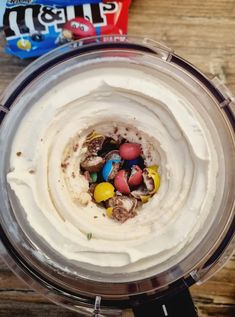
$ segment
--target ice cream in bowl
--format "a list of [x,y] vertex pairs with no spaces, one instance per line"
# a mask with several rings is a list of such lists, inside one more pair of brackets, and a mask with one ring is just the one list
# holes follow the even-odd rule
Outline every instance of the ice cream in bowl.
[[[164,276],[163,280],[168,283],[189,272],[198,264],[209,257],[218,240],[215,236],[222,235],[230,217],[222,212],[233,194],[225,190],[232,181],[227,171],[228,165],[234,160],[233,141],[229,134],[228,123],[211,92],[174,62],[168,61],[163,54],[158,56],[153,51],[146,52],[126,46],[121,48],[117,45],[112,49],[102,47],[100,51],[93,50],[59,60],[60,54],[54,56],[55,63],[44,70],[24,88],[3,123],[1,145],[6,154],[4,158],[4,185],[10,202],[5,208],[11,208],[14,219],[11,229],[20,253],[25,249],[28,257],[45,275],[67,285],[66,279],[74,279],[73,288],[80,287],[80,278],[93,287],[91,291],[95,293],[95,283],[115,282],[114,292],[118,293],[116,288],[120,283],[146,279],[152,276]],[[21,230],[29,244],[19,247]],[[49,61],[38,62],[42,65]],[[146,283],[143,289],[150,287]],[[104,292],[111,292],[109,287]]]

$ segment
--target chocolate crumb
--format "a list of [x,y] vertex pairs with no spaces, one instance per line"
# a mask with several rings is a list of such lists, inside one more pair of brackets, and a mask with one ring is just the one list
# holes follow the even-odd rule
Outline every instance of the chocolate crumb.
[[63,162],[65,163],[61,163],[61,167],[64,169],[66,169],[69,164],[70,163]]
[[139,137],[140,142],[142,139],[142,137]]
[[129,128],[126,127],[126,131],[129,131]]
[[43,141],[42,137],[40,141],[43,142]]
[[116,127],[115,126],[114,133],[115,135],[118,131],[118,128]]
[[99,216],[94,216],[94,219],[97,219],[98,217]]
[[78,149],[78,144],[75,144],[73,147],[73,150],[75,153]]
[[22,155],[22,151],[21,153],[20,151],[16,153],[17,156],[21,156]]
[[103,212],[102,215],[103,217],[107,217],[106,216]]
[[76,176],[74,172],[72,172],[72,178],[75,178]]
[[62,164],[61,162],[61,167],[63,172],[65,172],[65,171],[69,164],[68,162],[63,162]]
[[31,174],[35,174],[35,171],[34,170],[30,170],[29,173]]

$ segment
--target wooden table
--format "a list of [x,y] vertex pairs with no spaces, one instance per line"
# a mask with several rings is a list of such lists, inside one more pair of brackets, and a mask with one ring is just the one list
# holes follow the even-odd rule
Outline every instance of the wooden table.
[[[144,35],[157,41],[163,42],[168,46],[175,49],[178,54],[189,60],[207,74],[217,75],[229,88],[235,95],[235,0],[170,0],[166,1],[158,0],[134,0],[130,12],[129,34]],[[71,317],[75,314],[65,310],[50,303],[44,298],[30,289],[21,281],[14,276],[4,264],[0,261],[0,317],[45,317]],[[222,270],[209,281],[201,286],[193,286],[191,290],[195,303],[198,308],[200,317],[212,316],[221,317],[230,317],[235,316],[235,257],[233,257]],[[0,43],[1,50],[0,55],[0,92],[4,89],[7,85],[28,63],[6,55],[2,51],[3,39]]]

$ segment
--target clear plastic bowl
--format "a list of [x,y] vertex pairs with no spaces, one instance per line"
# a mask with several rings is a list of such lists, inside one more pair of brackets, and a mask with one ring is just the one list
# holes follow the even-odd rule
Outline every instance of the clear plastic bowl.
[[[120,314],[120,309],[127,307],[131,296],[146,293],[156,293],[158,297],[165,291],[173,291],[183,285],[188,285],[205,280],[221,267],[231,254],[234,246],[235,153],[234,128],[234,104],[225,87],[216,80],[211,81],[195,68],[161,44],[145,39],[122,36],[93,38],[68,44],[57,49],[37,60],[26,68],[11,84],[4,93],[1,99],[0,117],[2,121],[0,129],[0,146],[1,150],[0,173],[1,189],[0,194],[1,254],[9,266],[32,287],[44,294],[51,300],[86,314],[91,313],[96,295],[101,295],[105,313],[111,316]],[[208,118],[208,126],[210,119],[216,128],[219,136],[219,141],[222,146],[222,152],[218,159],[225,160],[218,176],[224,178],[224,186],[221,199],[215,202],[215,211],[195,237],[192,242],[167,263],[163,263],[137,273],[123,274],[111,274],[98,272],[72,261],[68,262],[62,257],[54,252],[30,227],[17,199],[7,184],[6,175],[9,170],[9,155],[15,131],[28,109],[34,104],[35,98],[42,95],[53,86],[69,77],[74,73],[78,73],[91,66],[95,68],[110,62],[111,58],[113,67],[125,66],[143,69],[155,76],[164,76],[172,81],[174,88],[187,92],[192,103],[200,102],[203,110]]]

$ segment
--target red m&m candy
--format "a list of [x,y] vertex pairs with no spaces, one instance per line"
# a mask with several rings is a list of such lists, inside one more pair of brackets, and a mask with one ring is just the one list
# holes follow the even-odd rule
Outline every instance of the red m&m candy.
[[119,152],[122,158],[126,160],[131,160],[136,159],[139,155],[140,157],[141,151],[141,146],[139,144],[135,143],[125,143],[120,146]]
[[128,183],[130,186],[137,186],[141,184],[143,179],[142,175],[142,171],[140,167],[138,165],[134,165],[133,167],[132,165],[131,173],[129,178]]
[[121,193],[125,194],[129,194],[130,193],[130,189],[128,184],[127,182],[127,178],[128,174],[127,171],[123,170],[121,170],[116,174],[115,178],[114,183],[115,188]]

